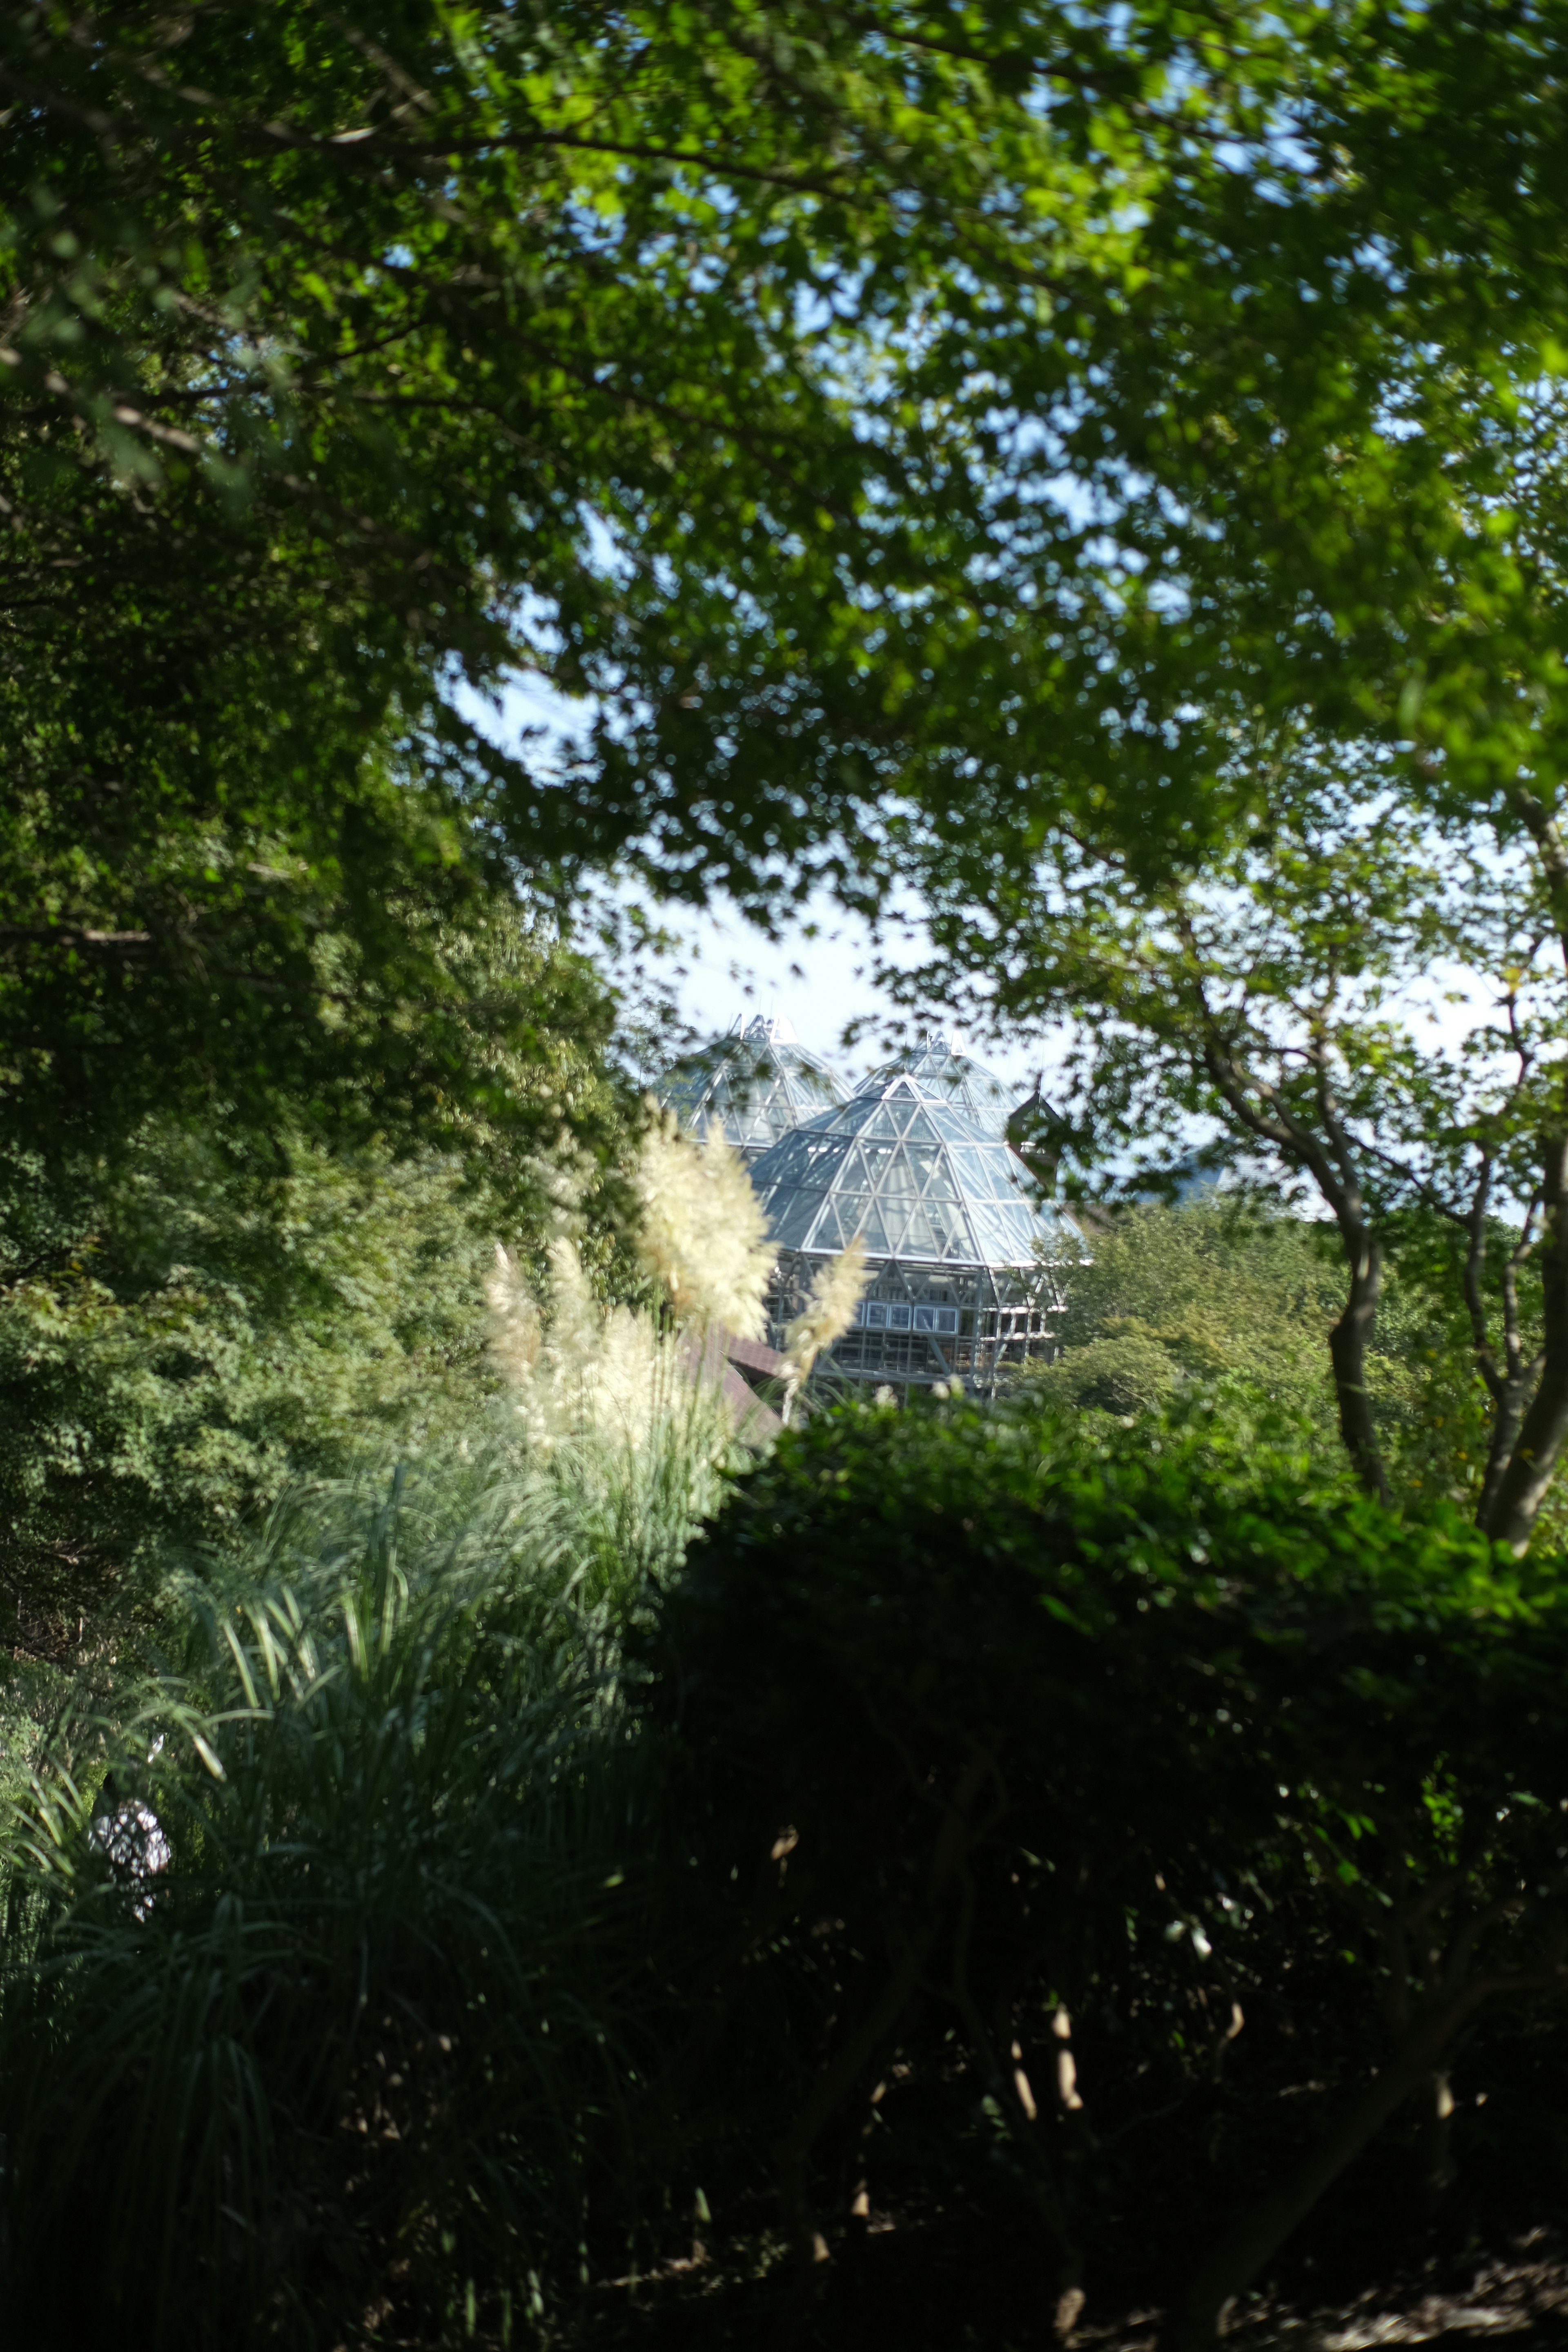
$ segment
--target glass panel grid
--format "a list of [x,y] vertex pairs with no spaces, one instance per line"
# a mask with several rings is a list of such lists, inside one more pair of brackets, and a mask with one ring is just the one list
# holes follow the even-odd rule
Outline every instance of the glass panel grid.
[[689,1132],[704,1137],[716,1128],[736,1150],[752,1161],[805,1123],[846,1099],[843,1085],[819,1058],[799,1045],[785,1024],[757,1017],[714,1042],[666,1074],[656,1092]]
[[1050,1317],[1060,1309],[1048,1263],[1078,1254],[1058,1223],[1035,1208],[1020,1165],[1004,1139],[1005,1096],[990,1074],[940,1039],[928,1039],[845,1097],[837,1080],[782,1024],[752,1021],[669,1075],[660,1093],[689,1128],[703,1133],[715,1123],[748,1158],[780,1257],[768,1317],[776,1345],[824,1258],[858,1236],[874,1263],[875,1277],[851,1329],[832,1351],[831,1369],[849,1378],[918,1382],[956,1378],[984,1393],[1003,1369],[1049,1345]]
[[912,1079],[927,1099],[947,1108],[992,1135],[1002,1137],[1014,1105],[1011,1091],[985,1066],[956,1048],[949,1039],[939,1033],[927,1033],[910,1049],[870,1073],[857,1092],[879,1095],[900,1076]]

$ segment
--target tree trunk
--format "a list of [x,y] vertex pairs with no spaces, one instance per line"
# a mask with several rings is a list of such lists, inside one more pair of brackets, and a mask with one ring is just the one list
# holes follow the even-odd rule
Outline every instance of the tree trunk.
[[1489,1528],[1506,1473],[1517,1442],[1527,1402],[1527,1394],[1522,1382],[1510,1382],[1502,1395],[1494,1400],[1494,1420],[1485,1475],[1477,1512],[1477,1524],[1484,1529]]
[[773,2150],[782,2228],[794,2253],[790,2285],[780,2309],[774,2338],[776,2352],[793,2352],[807,2332],[830,2250],[814,2221],[809,2193],[809,2160],[815,2144],[879,2046],[890,2037],[916,1993],[921,1976],[939,1935],[953,1879],[962,1869],[974,1801],[994,1767],[986,1754],[971,1758],[947,1803],[932,1853],[923,1919],[889,1941],[901,1945],[881,1995],[817,2075],[804,2104]]
[[807,2168],[812,2147],[872,2057],[896,2028],[908,2007],[935,1935],[934,1922],[906,1944],[878,2000],[816,2078],[805,2102],[774,2150],[782,2222],[799,2262],[809,2269],[817,2258],[807,2188]]
[[1543,1138],[1543,1223],[1541,1263],[1543,1296],[1542,1367],[1538,1386],[1495,1494],[1480,1522],[1486,1532],[1510,1544],[1517,1553],[1525,1550],[1568,1437],[1568,1132]]
[[1383,1270],[1381,1247],[1358,1217],[1341,1217],[1340,1225],[1351,1277],[1345,1309],[1328,1335],[1342,1437],[1363,1486],[1382,1502],[1388,1501],[1388,1492],[1366,1382],[1366,1353],[1375,1325]]
[[1432,2218],[1457,2177],[1452,2147],[1452,2121],[1455,2106],[1448,2073],[1437,2068],[1418,2085],[1414,2100],[1417,2110],[1417,2126],[1414,2154],[1415,2191],[1418,2210],[1424,2221]]
[[1321,2197],[1416,2087],[1430,2077],[1471,2001],[1456,2005],[1417,2029],[1384,2071],[1344,2103],[1315,2145],[1278,2185],[1234,2220],[1192,2272],[1163,2334],[1163,2352],[1211,2352],[1226,2311],[1316,2205]]

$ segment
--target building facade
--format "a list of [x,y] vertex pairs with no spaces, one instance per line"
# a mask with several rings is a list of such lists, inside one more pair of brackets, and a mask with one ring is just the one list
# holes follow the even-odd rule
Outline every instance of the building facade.
[[802,1045],[787,1019],[756,1016],[737,1019],[729,1032],[673,1067],[658,1085],[658,1100],[673,1111],[686,1132],[703,1138],[715,1129],[751,1163],[798,1125],[845,1100],[845,1087],[826,1064]]
[[996,1075],[958,1047],[951,1037],[935,1031],[923,1033],[912,1046],[869,1073],[863,1085],[869,1089],[900,1075],[908,1075],[934,1098],[947,1101],[988,1132],[1004,1138],[1017,1097]]
[[904,1389],[955,1381],[977,1394],[989,1394],[1005,1371],[1047,1354],[1061,1300],[1053,1269],[1078,1255],[1071,1231],[1036,1209],[1025,1170],[998,1130],[1005,1120],[977,1118],[962,1103],[963,1076],[924,1042],[911,1053],[871,1074],[848,1100],[794,1128],[757,1160],[751,1171],[780,1253],[769,1303],[770,1339],[776,1348],[803,1304],[816,1267],[858,1236],[868,1252],[873,1275],[853,1328],[837,1342],[825,1369],[844,1379]]

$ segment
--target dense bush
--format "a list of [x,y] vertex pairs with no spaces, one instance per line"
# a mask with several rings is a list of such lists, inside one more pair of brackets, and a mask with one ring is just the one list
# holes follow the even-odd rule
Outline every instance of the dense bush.
[[167,1128],[145,1130],[111,1180],[91,1170],[68,1189],[37,1166],[11,1163],[0,1196],[0,1399],[10,1440],[0,1472],[5,1565],[19,1618],[37,1612],[56,1568],[121,1570],[162,1549],[216,1544],[266,1510],[292,1475],[339,1471],[367,1439],[404,1443],[417,1426],[449,1413],[481,1366],[484,1335],[479,1287],[488,1250],[481,1222],[491,1202],[468,1199],[458,1163],[430,1156],[401,1168],[373,1157],[347,1165],[300,1148],[287,1174],[247,1174],[229,1167],[208,1138]]
[[[1531,1584],[1458,1520],[1405,1525],[1310,1466],[1279,1434],[1201,1417],[1099,1441],[1077,1423],[946,1407],[931,1415],[846,1411],[794,1437],[733,1495],[662,1618],[652,1706],[686,1748],[688,1822],[730,1932],[688,2065],[755,2164],[769,2146],[784,2216],[805,2266],[897,2136],[898,2095],[867,2104],[899,2057],[930,2185],[980,2159],[1029,2207],[1044,2296],[1074,2308],[1084,2245],[1104,2247],[1116,2210],[1178,2215],[1171,2242],[1236,2207],[1187,2281],[1159,2281],[1199,2338],[1356,2153],[1408,2099],[1433,2101],[1453,2039],[1494,1995],[1554,1991],[1568,1951],[1559,1809],[1568,1792],[1568,1740],[1557,1702],[1568,1628],[1547,1579]],[[1421,2161],[1441,2173],[1436,2106]]]

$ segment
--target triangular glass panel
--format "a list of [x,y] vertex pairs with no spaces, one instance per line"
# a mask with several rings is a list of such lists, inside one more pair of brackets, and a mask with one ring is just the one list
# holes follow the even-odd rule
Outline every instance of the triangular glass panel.
[[874,1202],[867,1206],[858,1227],[861,1239],[868,1255],[873,1258],[889,1258],[895,1255],[883,1213],[879,1204]]
[[906,1153],[901,1151],[889,1155],[879,1173],[878,1188],[879,1196],[890,1200],[901,1201],[914,1197],[918,1192],[918,1180]]
[[863,1228],[870,1205],[868,1196],[863,1193],[836,1193],[831,1198],[830,1205],[839,1248],[847,1246]]

